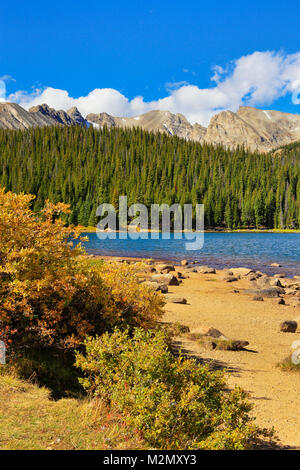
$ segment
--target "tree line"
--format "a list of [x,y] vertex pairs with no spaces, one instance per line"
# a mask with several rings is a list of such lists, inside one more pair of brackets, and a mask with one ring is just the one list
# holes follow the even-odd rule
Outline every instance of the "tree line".
[[54,203],[62,201],[71,204],[72,213],[65,216],[66,222],[88,226],[97,224],[96,208],[102,203],[110,203],[117,207],[120,194],[128,196],[128,204],[143,203],[149,208],[151,204],[190,204],[203,203],[205,207],[205,228],[283,228],[300,229],[300,144],[292,144],[270,154],[252,153],[241,147],[231,151],[223,147],[197,143],[164,134],[147,132],[139,128],[132,129],[108,128],[99,129],[76,126],[35,128],[21,131],[0,130],[0,186],[18,193],[22,192],[34,194],[33,209],[37,211],[44,207],[46,199]]

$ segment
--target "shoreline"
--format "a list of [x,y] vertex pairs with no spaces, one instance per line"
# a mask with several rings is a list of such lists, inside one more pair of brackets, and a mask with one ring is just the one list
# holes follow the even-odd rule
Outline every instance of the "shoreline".
[[[232,259],[225,262],[224,259],[219,258],[218,260],[209,258],[197,259],[193,259],[193,257],[182,257],[181,259],[171,256],[167,257],[143,256],[139,256],[135,254],[132,255],[128,254],[124,256],[121,254],[95,254],[87,252],[88,256],[95,259],[111,260],[119,261],[121,260],[133,262],[148,262],[150,261],[154,263],[170,263],[176,265],[181,265],[181,260],[187,260],[190,267],[191,266],[198,267],[204,265],[214,266],[218,270],[224,270],[232,268],[238,268],[243,267],[261,272],[268,275],[272,275],[280,273],[284,273],[287,277],[292,279],[300,276],[300,262],[298,270],[289,268],[289,266],[279,263],[274,260],[269,264],[259,264],[254,262],[247,262],[243,260],[237,261]],[[276,264],[278,266],[273,266],[272,264]]]

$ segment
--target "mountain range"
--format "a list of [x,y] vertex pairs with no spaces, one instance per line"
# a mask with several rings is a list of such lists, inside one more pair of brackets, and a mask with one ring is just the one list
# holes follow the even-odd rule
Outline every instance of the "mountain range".
[[104,112],[97,114],[89,114],[84,118],[75,106],[67,111],[53,109],[46,104],[39,105],[31,108],[27,111],[15,103],[1,102],[0,107],[0,128],[7,129],[26,129],[32,127],[39,127],[55,125],[73,125],[92,126],[99,128],[105,125],[109,128],[116,126],[126,128],[140,127],[147,131],[161,132],[189,140],[193,140],[201,143],[220,144],[233,149],[241,144],[252,151],[268,152],[277,148],[300,140],[300,115],[287,113],[271,110],[263,110],[244,106],[239,108],[237,112],[227,111],[220,112],[212,117],[207,128],[197,123],[193,125],[181,114],[173,114],[168,111],[155,110],[133,117],[114,117]]

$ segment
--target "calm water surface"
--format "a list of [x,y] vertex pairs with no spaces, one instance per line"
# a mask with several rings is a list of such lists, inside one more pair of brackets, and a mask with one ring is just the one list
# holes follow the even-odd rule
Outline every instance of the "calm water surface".
[[[256,269],[268,273],[284,272],[288,275],[300,275],[300,234],[296,233],[205,233],[204,238],[204,247],[200,250],[186,250],[184,238],[178,241],[172,234],[170,240],[163,240],[160,233],[159,240],[150,239],[151,234],[147,234],[148,239],[128,240],[119,239],[118,234],[115,240],[110,239],[100,240],[95,232],[82,234],[89,237],[89,241],[84,244],[89,254],[99,255],[152,258],[174,261],[179,261],[183,259],[194,260],[202,264],[207,264],[217,268],[234,267],[242,266]],[[270,264],[274,262],[281,263],[282,268],[270,268]]]

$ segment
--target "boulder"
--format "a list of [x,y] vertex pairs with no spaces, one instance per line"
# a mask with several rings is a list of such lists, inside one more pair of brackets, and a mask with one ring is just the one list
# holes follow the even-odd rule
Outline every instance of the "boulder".
[[285,300],[283,298],[279,298],[281,299],[278,301],[278,304],[283,305],[285,305]]
[[229,338],[222,334],[222,332],[212,326],[207,332],[201,335],[196,334],[196,338],[198,337],[200,342],[204,347],[208,347],[209,349],[228,350],[236,351],[245,348],[249,343],[248,341],[236,340],[229,339]]
[[276,287],[269,287],[271,288],[257,289],[246,289],[242,292],[245,294],[250,294],[259,296],[272,298],[273,297],[279,297],[279,293]]
[[282,285],[279,279],[278,278],[276,279],[277,278],[273,279],[271,277],[270,281],[270,285],[273,286],[283,287],[282,286]]
[[168,298],[168,300],[172,303],[183,304],[187,304],[187,300],[185,298],[181,297],[175,297],[173,298]]
[[161,284],[159,285],[157,290],[164,294],[168,293],[168,286],[165,284]]
[[185,277],[182,272],[176,271],[175,274],[179,279],[185,279]]
[[269,266],[274,267],[281,267],[283,266],[278,263],[273,263]]
[[190,263],[186,260],[182,260],[181,263],[182,266],[186,266]]
[[238,281],[238,277],[231,275],[233,276],[226,276],[222,279],[226,282],[233,282]]
[[168,293],[168,286],[165,284],[160,284],[156,282],[150,281],[144,281],[143,284],[153,288],[156,291],[160,291],[162,293]]
[[258,295],[254,295],[256,296],[253,296],[252,300],[257,301],[264,301],[263,297]]
[[274,279],[264,274],[257,279],[256,280],[256,284],[260,287],[268,287],[272,284],[269,283]]
[[280,331],[282,332],[286,332],[295,333],[297,329],[298,325],[296,321],[285,321],[281,323],[280,327]]
[[236,351],[237,350],[241,350],[245,348],[245,347],[249,345],[249,343],[248,341],[236,340],[232,340],[228,346],[228,349]]
[[246,268],[242,267],[238,267],[240,268],[230,268],[229,271],[233,274],[231,275],[238,276],[247,276],[251,273],[253,273],[255,272],[251,269]]
[[220,331],[213,327],[210,327],[208,331],[207,331],[205,335],[208,336],[210,336],[214,338],[224,337],[225,339],[225,336]]
[[285,278],[286,276],[286,274],[282,273],[278,273],[280,274],[274,274],[274,278]]
[[175,271],[175,269],[174,265],[168,264],[165,264],[161,265],[157,265],[156,267],[157,271],[161,272],[162,273],[168,273],[172,271]]
[[197,272],[204,274],[215,274],[216,272],[215,268],[205,267],[202,267],[198,268]]
[[168,286],[177,286],[179,285],[179,281],[177,277],[171,274],[154,274],[156,275],[152,275],[152,280],[160,284],[165,284]]

